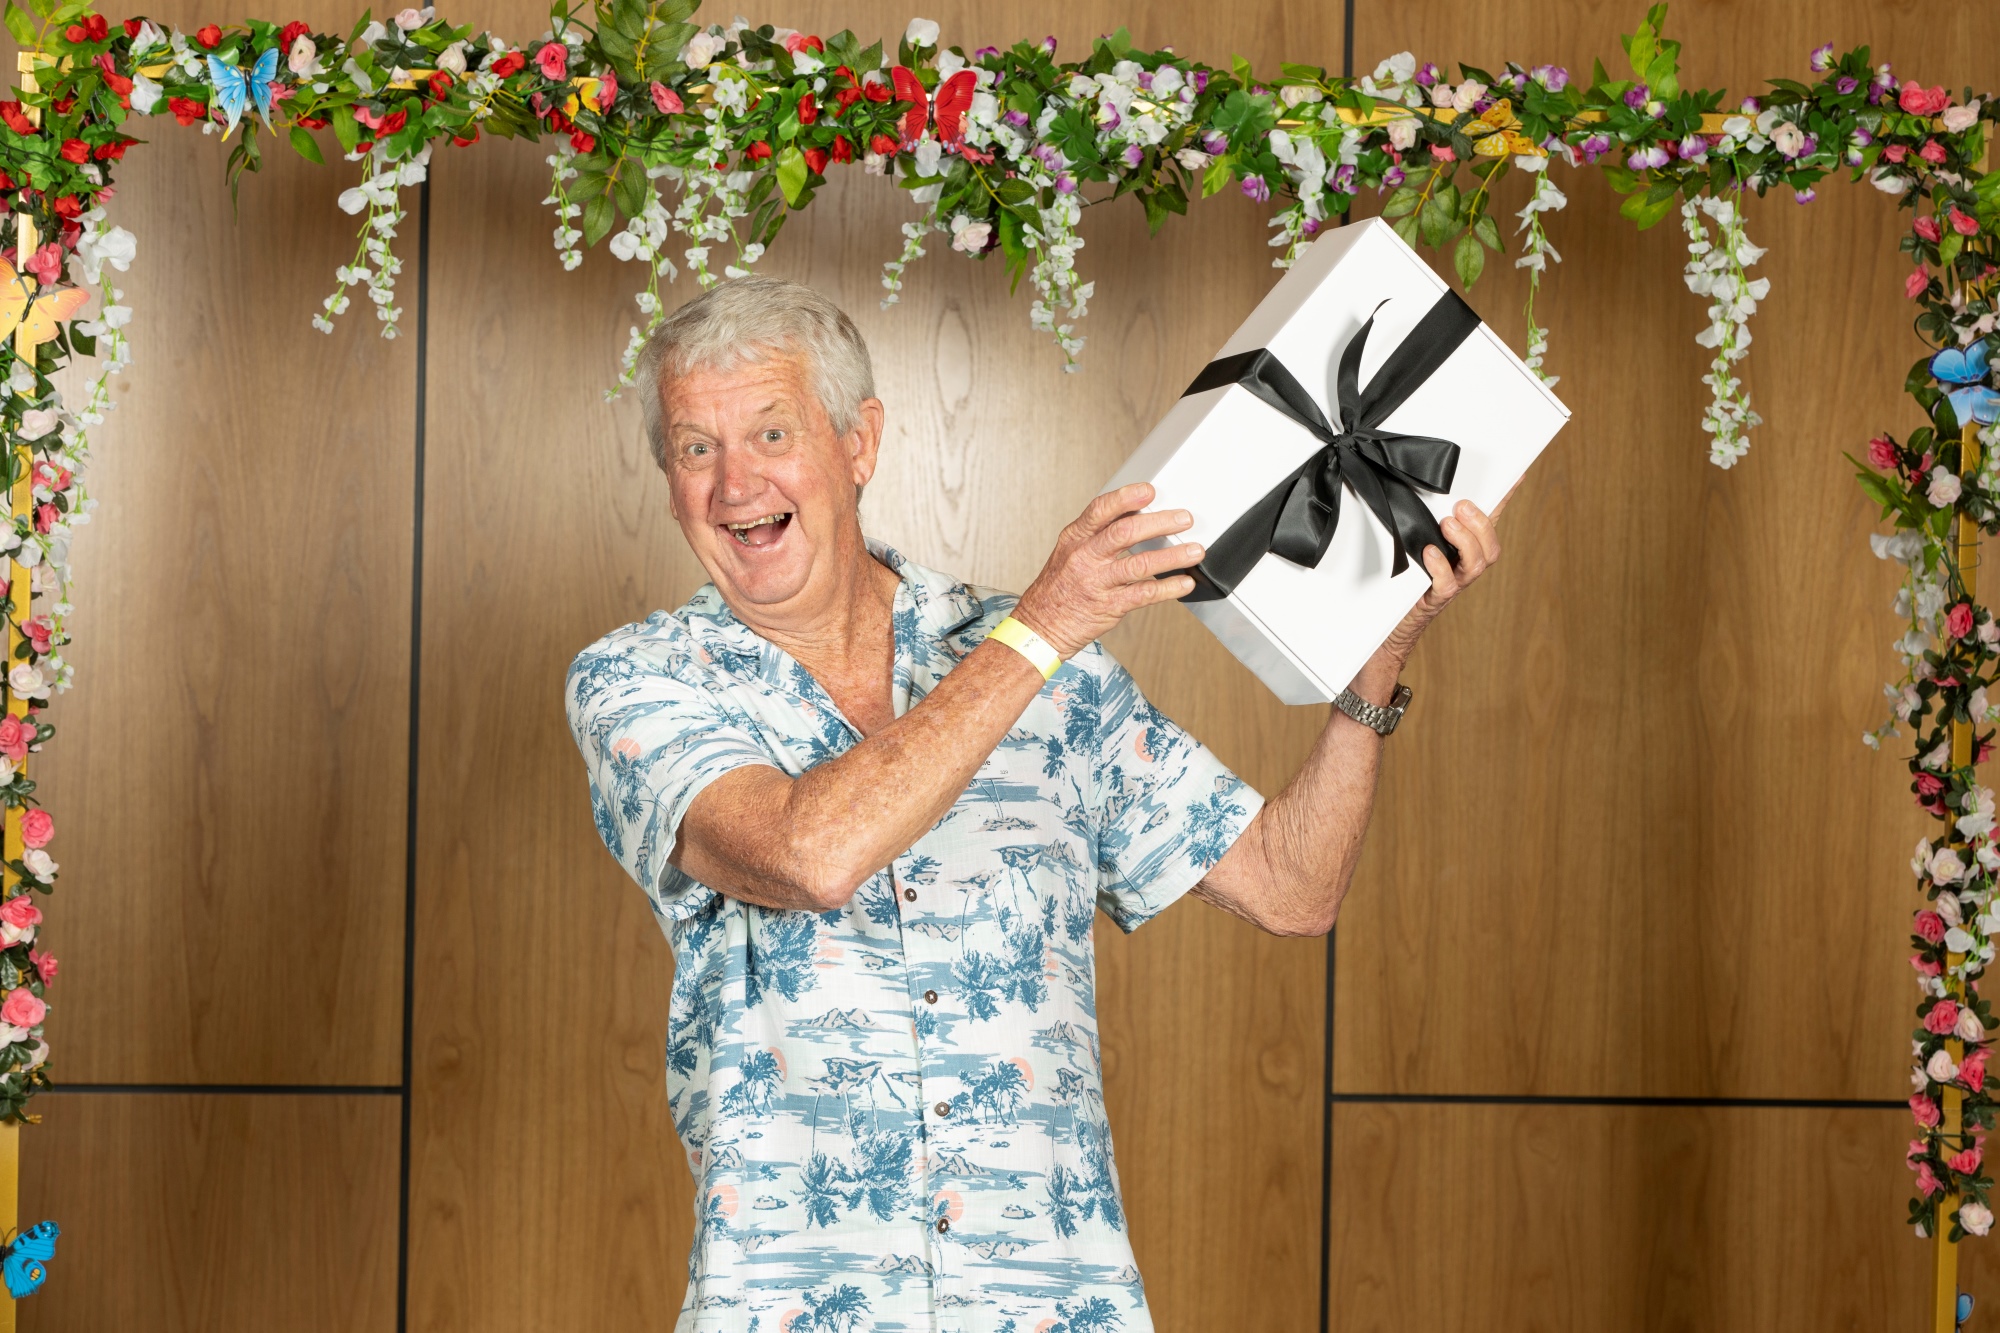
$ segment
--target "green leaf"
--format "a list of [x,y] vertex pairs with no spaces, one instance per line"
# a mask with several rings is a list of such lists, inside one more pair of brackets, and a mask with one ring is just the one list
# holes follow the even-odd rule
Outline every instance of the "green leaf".
[[1617,192],[1624,194],[1629,194],[1639,189],[1643,182],[1641,177],[1631,170],[1619,164],[1606,161],[1599,164],[1599,169]]
[[1503,249],[1497,223],[1491,214],[1486,214],[1474,225],[1473,232],[1485,246],[1496,251]]
[[621,164],[621,170],[614,180],[614,198],[621,214],[627,217],[637,217],[644,211],[647,195],[647,180],[641,163],[627,157]]
[[1202,197],[1207,198],[1219,192],[1227,186],[1231,175],[1230,167],[1225,159],[1218,157],[1204,170],[1201,187]]
[[1035,188],[1026,181],[1017,177],[1000,182],[994,189],[994,194],[1003,205],[1014,207],[1025,204],[1035,196]]
[[1398,235],[1408,244],[1414,247],[1418,241],[1418,220],[1415,214],[1411,214],[1395,221],[1392,226]]
[[616,220],[616,209],[609,193],[601,193],[584,207],[582,228],[585,246],[595,245],[610,231]]
[[1485,250],[1473,233],[1469,232],[1460,238],[1454,252],[1454,265],[1461,282],[1468,288],[1475,284],[1483,270],[1485,259]]
[[311,133],[302,127],[294,125],[290,131],[290,141],[292,146],[299,155],[307,160],[324,166],[324,157],[316,141]]
[[1621,215],[1636,223],[1640,230],[1646,230],[1657,224],[1673,210],[1674,195],[1670,193],[1663,198],[1655,199],[1653,190],[1643,194],[1633,194],[1625,200],[1620,209]]
[[788,204],[795,205],[806,184],[809,171],[803,155],[795,144],[783,150],[778,156],[776,162],[776,178]]
[[8,0],[5,11],[5,22],[7,29],[24,48],[33,48],[36,43],[36,32],[34,22],[26,12]]
[[331,117],[332,125],[344,153],[353,153],[359,141],[361,128],[355,119],[352,107],[348,104],[334,107]]
[[1940,244],[1940,266],[1948,270],[1962,249],[1966,238],[1961,234],[1954,230],[1944,236]]
[[1406,185],[1395,189],[1383,206],[1380,217],[1391,220],[1408,215],[1416,209],[1420,194],[1415,188]]

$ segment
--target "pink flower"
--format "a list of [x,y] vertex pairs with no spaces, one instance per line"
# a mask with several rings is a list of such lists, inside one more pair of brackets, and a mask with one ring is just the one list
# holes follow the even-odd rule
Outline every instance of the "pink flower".
[[1917,773],[1916,778],[1916,785],[1919,797],[1927,799],[1936,795],[1943,790],[1943,781],[1931,773]]
[[569,53],[565,43],[552,41],[547,43],[537,51],[534,59],[537,66],[544,77],[550,80],[560,80],[566,76]]
[[1907,146],[1902,144],[1891,144],[1884,149],[1883,158],[1893,164],[1900,164],[1905,160],[1907,153]]
[[615,73],[607,69],[602,76],[596,103],[599,111],[608,111],[615,100],[618,89],[618,85]]
[[1911,115],[1932,116],[1939,114],[1949,105],[1950,99],[1942,85],[1926,89],[1913,80],[1903,84],[1899,94],[1899,105],[1903,111]]
[[1434,160],[1441,162],[1456,162],[1455,152],[1450,146],[1433,144],[1429,147]]
[[29,953],[30,964],[37,970],[45,983],[50,982],[56,977],[59,965],[56,959],[51,955],[37,951],[31,947]]
[[1883,436],[1876,436],[1869,441],[1868,454],[1871,464],[1880,470],[1889,471],[1895,468],[1899,460],[1895,443]]
[[47,655],[53,647],[53,628],[47,616],[33,618],[22,625],[22,630],[29,639],[34,652]]
[[666,115],[677,114],[684,110],[684,104],[679,95],[662,83],[655,81],[650,86],[651,97],[656,107],[661,113]]
[[1954,208],[1949,215],[1951,224],[1956,232],[1963,236],[1972,236],[1977,235],[1980,229],[1979,224],[1976,219]]
[[1941,966],[1937,961],[1926,959],[1919,955],[1913,955],[1910,960],[1912,967],[1922,975],[1927,976],[1936,976],[1941,974]]
[[17,763],[25,760],[33,734],[18,717],[8,716],[0,720],[0,754]]
[[1917,1165],[1917,1187],[1922,1195],[1929,1197],[1940,1192],[1941,1186],[1927,1161]]
[[1982,1159],[1982,1153],[1978,1146],[1961,1151],[1945,1159],[1945,1164],[1955,1173],[1970,1176],[1977,1173]]
[[22,892],[0,904],[0,921],[19,930],[24,931],[40,924],[44,916],[34,901],[31,893]]
[[1959,1011],[1956,1002],[1946,999],[1936,1003],[1924,1017],[1923,1024],[1926,1030],[1936,1035],[1943,1035],[1951,1032],[1956,1026]]
[[1971,605],[1965,601],[1951,607],[1947,612],[1946,619],[1947,630],[1952,638],[1963,638],[1969,635],[1974,627],[1974,618]]
[[1930,281],[1927,268],[1920,266],[1906,278],[1905,290],[1907,299],[1915,299],[1922,295],[1928,287]]
[[17,1027],[31,1028],[40,1024],[46,1015],[46,1004],[26,988],[16,988],[8,993],[4,1001],[0,1003],[0,1020]]
[[22,823],[22,833],[24,844],[31,848],[45,847],[53,836],[53,820],[45,809],[29,809],[24,815]]
[[[1937,1105],[1929,1098],[1922,1094],[1915,1094],[1908,1101],[1916,1122],[1921,1126],[1928,1128],[1937,1126],[1941,1120],[1941,1114]],[[4,1017],[4,1013],[0,1011],[0,1017]]]
[[63,250],[58,242],[49,242],[36,250],[25,266],[45,286],[52,286],[59,280],[63,267]]
[[1976,1092],[1982,1090],[1985,1068],[1988,1058],[1990,1048],[1982,1046],[1970,1054],[1960,1066],[1959,1075],[1960,1081],[1969,1089]]
[[1916,218],[1913,223],[1913,230],[1921,238],[1934,244],[1941,239],[1941,230],[1935,216],[1924,215]]
[[1914,932],[1930,944],[1942,943],[1946,932],[1946,928],[1940,916],[1932,910],[1924,909],[1915,913]]
[[1936,165],[1942,165],[1946,160],[1947,155],[1945,149],[1935,138],[1927,139],[1925,143],[1919,150],[1919,156],[1926,161]]

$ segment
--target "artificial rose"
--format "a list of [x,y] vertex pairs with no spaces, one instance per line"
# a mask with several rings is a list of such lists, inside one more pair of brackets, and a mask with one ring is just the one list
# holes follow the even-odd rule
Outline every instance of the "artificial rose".
[[1916,1185],[1922,1195],[1928,1197],[1939,1193],[1943,1188],[1928,1163],[1923,1162],[1918,1164]]
[[1903,111],[1911,115],[1932,116],[1939,114],[1950,104],[1949,96],[1941,85],[1926,89],[1913,80],[1903,84],[1899,94],[1898,104]]
[[70,138],[63,141],[59,149],[59,155],[63,160],[76,164],[81,164],[87,161],[89,156],[89,145],[79,139]]
[[1408,152],[1416,142],[1419,128],[1418,121],[1413,117],[1400,117],[1388,123],[1387,136],[1390,146],[1398,152]]
[[681,61],[691,69],[705,68],[715,61],[727,44],[727,38],[703,30],[688,40],[681,53]]
[[432,100],[442,102],[447,98],[454,81],[451,74],[440,69],[425,81]]
[[280,50],[288,50],[301,35],[309,35],[312,29],[309,23],[294,20],[284,25],[279,34],[277,45]]
[[816,121],[819,115],[816,101],[810,92],[801,95],[797,107],[797,117],[800,125],[810,125]]
[[596,143],[595,137],[582,129],[576,129],[570,135],[570,140],[573,150],[580,154],[587,154],[594,150]]
[[32,848],[45,847],[53,837],[53,820],[45,809],[35,808],[25,812],[22,821],[22,835],[25,846]]
[[854,157],[854,150],[852,142],[844,136],[834,139],[831,156],[833,161],[837,163],[850,163]]
[[1787,159],[1797,158],[1802,152],[1805,140],[1804,132],[1795,124],[1789,121],[1777,125],[1770,134],[1772,145]]
[[1968,1234],[1976,1236],[1986,1236],[1991,1229],[1994,1220],[1992,1212],[1987,1206],[1974,1201],[1967,1201],[1960,1206],[1957,1216],[1960,1225]]
[[[169,97],[168,108],[180,125],[187,126],[205,118],[208,114],[208,108],[205,102],[183,97]],[[4,103],[0,103],[0,113],[4,113]]]
[[1949,219],[1954,230],[1962,236],[1976,236],[1980,230],[1980,225],[1976,219],[1953,207],[1949,214]]
[[569,50],[566,44],[558,41],[552,41],[543,45],[535,54],[535,62],[542,76],[550,80],[560,80],[566,77],[569,57]]
[[992,235],[993,228],[990,222],[982,220],[974,221],[961,217],[954,224],[952,248],[968,254],[978,254],[984,252]]
[[897,141],[890,136],[878,133],[871,138],[869,145],[869,152],[886,157],[894,155],[897,151],[898,145]]
[[1985,1036],[1985,1025],[1976,1012],[1969,1008],[1961,1008],[1955,1028],[1955,1034],[1961,1041],[1974,1042],[1983,1040]]
[[12,716],[0,720],[0,754],[17,763],[24,761],[29,751],[29,745],[33,737],[33,729],[23,724],[22,719]]
[[1919,150],[1919,157],[1935,166],[1943,164],[1947,159],[1947,152],[1943,145],[1934,139],[1928,139]]
[[1930,215],[1921,215],[1916,217],[1912,225],[1915,233],[1924,240],[1934,243],[1940,241],[1942,233],[1936,218]]
[[1935,1035],[1945,1035],[1954,1032],[1959,1014],[1959,1009],[1955,1001],[1944,999],[1935,1003],[1922,1020],[1925,1030]]
[[1940,1084],[1948,1084],[1958,1076],[1959,1068],[1953,1061],[1948,1051],[1941,1048],[1933,1053],[1925,1065],[1925,1072],[1930,1076],[1931,1080]]
[[802,154],[810,170],[816,173],[824,174],[829,161],[829,154],[827,149],[815,146],[805,148]]
[[406,8],[395,15],[393,21],[396,27],[405,32],[415,31],[423,26],[428,20],[428,13],[414,8]]
[[1962,925],[1963,917],[1962,907],[1956,894],[1946,893],[1937,898],[1936,910],[1940,918],[1947,927]]
[[773,149],[768,141],[759,141],[751,144],[745,149],[745,157],[752,162],[768,160],[773,156]]
[[46,953],[39,952],[31,947],[29,953],[30,964],[38,973],[45,983],[50,982],[57,976],[59,964],[56,958]]
[[14,929],[15,933],[8,942],[12,943],[21,938],[21,932],[25,932],[42,923],[43,914],[33,900],[33,894],[24,891],[0,904],[0,922]]
[[205,49],[212,50],[219,46],[222,36],[222,31],[218,25],[208,24],[197,30],[195,34],[195,42]]
[[1877,435],[1869,440],[1868,455],[1871,465],[1882,471],[1894,471],[1900,462],[1895,444],[1886,437]]
[[600,112],[609,111],[615,101],[619,86],[614,71],[606,70],[601,77],[595,103]]
[[1945,924],[1936,912],[1926,909],[1916,912],[1914,922],[1914,932],[1927,943],[1935,945],[1942,942],[1946,929]]
[[1920,1093],[1911,1097],[1908,1102],[1914,1118],[1919,1125],[1927,1128],[1934,1127],[1941,1122],[1941,1114],[1937,1104],[1928,1097]]
[[464,41],[450,43],[439,54],[437,61],[438,68],[450,74],[456,79],[464,79],[468,69]]
[[511,51],[500,55],[487,64],[486,71],[497,78],[506,78],[521,71],[526,65],[526,58],[520,51]]
[[22,863],[39,882],[51,883],[59,867],[44,849],[28,849],[23,854]]
[[1943,127],[1947,132],[1960,133],[1972,128],[1978,121],[1982,105],[1982,99],[1976,99],[1961,106],[1948,107],[1940,114]]
[[46,1004],[26,988],[17,988],[7,993],[4,1002],[0,1002],[0,1020],[18,1027],[33,1028],[42,1022],[46,1014]]
[[22,438],[31,440],[45,437],[59,426],[59,415],[53,409],[43,408],[30,408],[23,412],[21,421],[17,432]]
[[677,93],[658,81],[653,81],[650,86],[651,98],[658,111],[664,115],[678,114],[684,110],[684,103]]
[[1955,883],[1962,879],[1966,872],[1966,866],[1955,849],[1943,847],[1936,850],[1929,861],[1928,870],[1932,879],[1940,885],[1947,885]]
[[1947,630],[1950,637],[1956,639],[1964,638],[1971,634],[1974,627],[1974,617],[1972,608],[1969,603],[1961,602],[1951,607],[1947,612],[1946,621]]
[[1975,1092],[1982,1091],[1985,1069],[1989,1056],[1989,1048],[1982,1047],[1969,1055],[1961,1065],[1959,1071],[1959,1077],[1964,1086]]
[[1956,504],[1962,493],[1962,482],[1958,475],[1939,465],[1931,471],[1926,495],[1931,505],[1938,508],[1945,508]]
[[1905,285],[1906,297],[1913,300],[1922,295],[1928,288],[1930,279],[1927,268],[1920,266],[1906,277]]
[[22,631],[29,640],[35,653],[46,656],[52,651],[54,639],[54,628],[48,616],[37,616],[23,623]]

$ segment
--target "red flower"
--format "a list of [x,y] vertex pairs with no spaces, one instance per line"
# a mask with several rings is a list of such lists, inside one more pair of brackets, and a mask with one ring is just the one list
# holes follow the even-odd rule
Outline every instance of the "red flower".
[[1923,1019],[1923,1025],[1926,1030],[1935,1035],[1945,1035],[1955,1028],[1959,1013],[1958,1005],[1953,1000],[1945,999],[1937,1002]]
[[70,138],[63,141],[58,152],[62,159],[71,163],[82,164],[89,159],[89,145],[80,139]]
[[1924,294],[1929,285],[1929,276],[1926,268],[1921,266],[1907,276],[1905,285],[1906,297],[1913,300]]
[[1950,212],[1950,221],[1955,231],[1962,236],[1972,236],[1977,235],[1980,229],[1979,224],[1976,219],[1954,208]]
[[102,15],[90,14],[85,16],[80,24],[72,25],[67,28],[64,35],[72,44],[85,44],[105,41],[109,34],[108,22]]
[[793,33],[785,39],[784,46],[789,53],[796,54],[801,51],[823,52],[825,48],[821,38],[797,33]]
[[869,145],[869,152],[885,156],[894,155],[898,148],[897,141],[885,134],[878,133],[871,138]]
[[746,157],[751,161],[762,161],[771,158],[774,153],[768,140],[751,143],[745,151]]
[[1869,440],[1868,455],[1871,465],[1882,471],[1891,471],[1897,466],[1898,454],[1895,444],[1885,436],[1878,435]]
[[330,123],[328,118],[315,116],[299,116],[296,123],[301,127],[311,130],[316,130],[324,128]]
[[1912,115],[1933,116],[1942,112],[1949,105],[1950,99],[1943,86],[1936,86],[1927,90],[1914,80],[1903,84],[1899,94],[1899,104],[1902,110]]
[[1926,1096],[1920,1093],[1909,1098],[1909,1104],[1916,1122],[1925,1127],[1936,1126],[1942,1118],[1938,1106]]
[[108,52],[96,56],[95,61],[99,67],[105,85],[121,98],[121,104],[134,88],[133,80],[118,73],[111,56]]
[[1926,215],[1917,217],[1912,224],[1914,233],[1924,240],[1935,243],[1941,239],[1941,230],[1935,217]]
[[1946,928],[1939,914],[1929,909],[1923,909],[1915,913],[1913,927],[1914,933],[1928,943],[1934,945],[1942,942],[1946,933]]
[[10,175],[4,171],[0,171],[0,192],[12,192],[16,187],[16,183]]
[[25,116],[20,102],[11,100],[0,100],[0,118],[14,133],[26,136],[34,136],[39,133],[37,127]]
[[586,154],[594,150],[596,143],[595,137],[580,128],[573,130],[570,136],[570,141],[573,148],[577,153]]
[[804,159],[811,170],[816,173],[824,174],[829,159],[829,155],[826,149],[818,147],[808,147],[803,150]]
[[558,80],[566,78],[569,50],[565,42],[551,41],[544,44],[536,53],[535,60],[538,68],[545,78],[552,80]]
[[1967,1057],[1960,1066],[1959,1081],[1971,1090],[1976,1092],[1982,1090],[1985,1070],[1989,1048],[1982,1046]]
[[218,46],[222,37],[222,31],[218,25],[210,24],[202,27],[196,32],[195,37],[196,42],[205,49],[211,50]]
[[1982,1161],[1982,1150],[1976,1146],[1961,1151],[1945,1159],[1945,1165],[1957,1174],[1969,1176],[1976,1174]]
[[60,513],[53,504],[45,503],[36,507],[34,525],[37,532],[45,534],[51,531],[60,518]]
[[1946,161],[1947,155],[1946,150],[1935,138],[1926,141],[1919,151],[1919,156],[1924,160],[1934,165],[1941,165]]
[[1920,772],[1916,775],[1915,788],[1921,799],[1927,799],[1936,795],[1943,790],[1944,785],[1941,779],[1932,774]]
[[56,199],[53,206],[54,212],[60,217],[67,219],[76,219],[84,211],[83,206],[74,195],[63,195]]
[[1904,161],[1908,151],[1907,146],[1902,144],[1892,144],[1884,149],[1883,156],[1889,162],[1899,164]]
[[282,52],[288,52],[295,41],[300,36],[309,35],[312,30],[310,24],[302,21],[293,21],[285,25],[279,34],[278,49]]
[[488,72],[499,78],[506,78],[519,72],[526,67],[526,57],[522,52],[514,51],[505,54],[494,60],[486,67]]
[[800,125],[810,125],[818,119],[818,107],[812,94],[808,92],[801,96],[797,108],[797,114]]
[[851,87],[837,90],[831,99],[836,114],[844,113],[853,103],[863,97],[863,90],[858,87]]
[[454,146],[469,146],[477,141],[479,137],[479,130],[476,125],[471,128],[470,138],[454,134],[452,140]]
[[1974,762],[1978,764],[1983,764],[1991,757],[1994,749],[1994,742],[1990,739],[1980,743]]
[[1971,634],[1974,626],[1974,617],[1972,608],[1969,602],[1961,602],[1951,607],[1946,614],[1947,631],[1953,639],[1961,639]]
[[551,132],[558,133],[566,133],[574,128],[574,124],[562,111],[549,111],[547,118],[547,125]]
[[384,117],[379,125],[378,134],[381,138],[392,135],[404,128],[408,120],[408,111],[404,109],[400,109]]
[[430,76],[427,82],[433,100],[441,101],[445,100],[454,82],[451,75],[444,71],[438,71]]
[[128,37],[136,39],[143,25],[143,20],[131,18],[127,18],[123,22],[124,29]]
[[853,161],[854,149],[850,140],[843,136],[835,139],[832,145],[832,160],[837,163],[847,163]]
[[892,100],[892,94],[890,88],[882,82],[876,81],[862,83],[862,91],[867,100],[878,103],[885,103]]
[[100,161],[120,161],[130,145],[137,140],[119,139],[98,145],[92,151],[93,159]]

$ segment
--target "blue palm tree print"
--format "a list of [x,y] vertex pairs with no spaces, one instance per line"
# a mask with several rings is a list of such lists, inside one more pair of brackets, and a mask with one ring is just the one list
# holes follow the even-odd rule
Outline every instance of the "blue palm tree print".
[[[576,658],[564,694],[600,839],[646,894],[675,952],[666,1041],[666,1100],[698,1191],[683,1328],[852,1333],[959,1325],[967,1333],[1151,1333],[1127,1233],[1105,1117],[1094,990],[1097,910],[1128,931],[1159,914],[1198,882],[1261,808],[1257,796],[1147,702],[1127,674],[1098,647],[1086,648],[1051,679],[939,822],[836,910],[791,913],[746,905],[692,879],[669,860],[685,811],[714,778],[753,764],[796,777],[861,740],[806,670],[739,621],[711,587],[682,607],[613,632]],[[1009,595],[970,587],[871,546],[898,578],[892,699],[899,714],[921,701],[1014,605]]]

